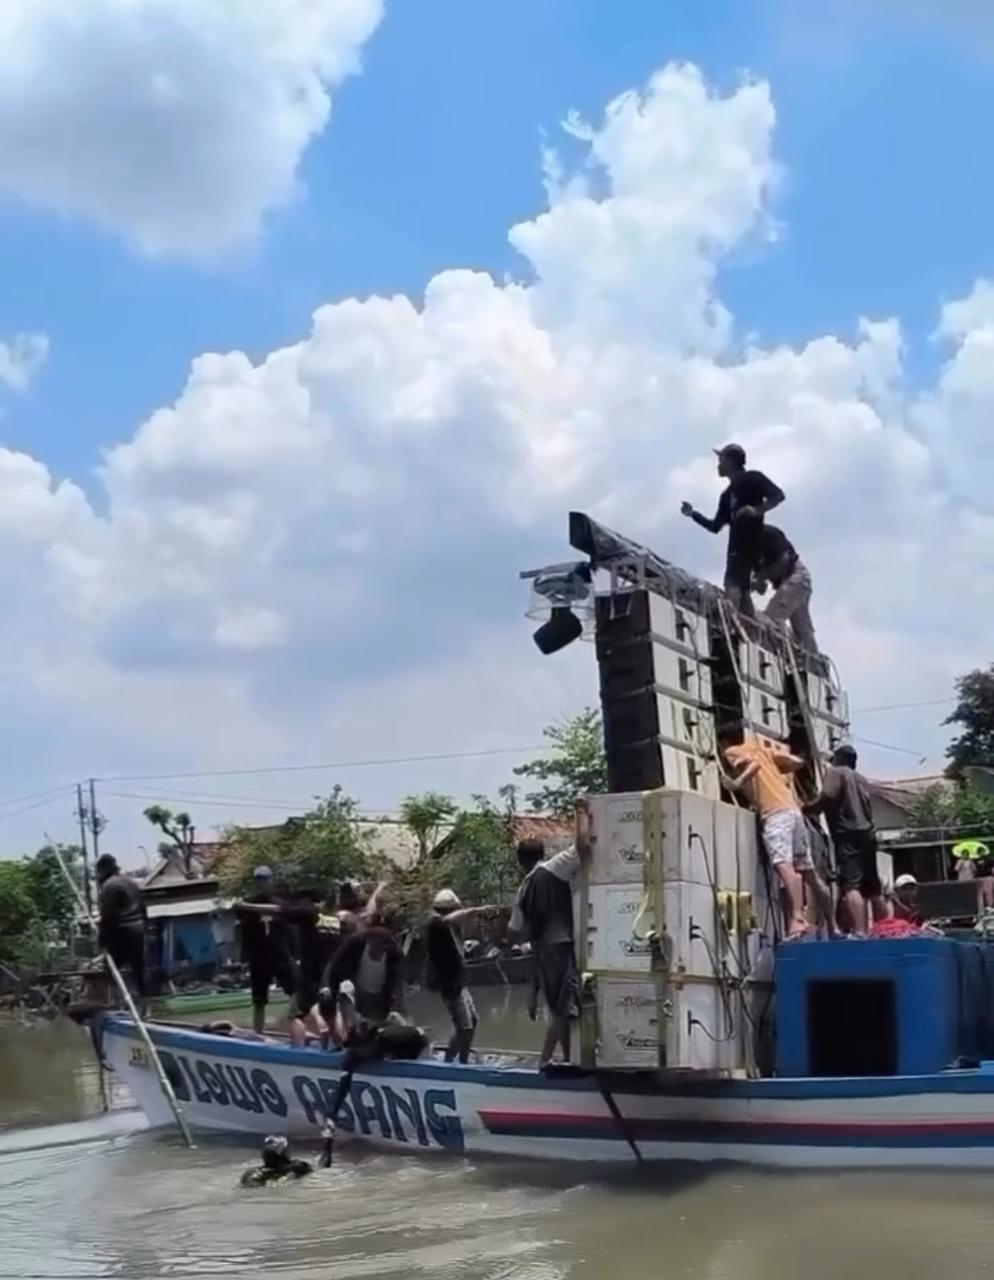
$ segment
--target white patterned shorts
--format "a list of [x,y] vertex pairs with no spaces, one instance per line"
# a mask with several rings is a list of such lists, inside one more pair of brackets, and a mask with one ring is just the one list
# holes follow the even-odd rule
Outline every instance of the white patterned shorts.
[[774,867],[791,862],[797,871],[814,870],[807,827],[802,814],[795,810],[783,810],[768,815],[762,819],[763,840],[771,863]]

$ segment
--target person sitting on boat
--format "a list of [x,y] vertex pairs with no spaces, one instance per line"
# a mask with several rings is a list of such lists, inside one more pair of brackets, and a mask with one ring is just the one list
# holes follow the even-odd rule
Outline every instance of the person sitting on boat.
[[551,1062],[558,1046],[562,1047],[564,1061],[571,1061],[571,1021],[579,1016],[579,976],[575,952],[573,912],[573,885],[583,857],[576,847],[558,853],[546,860],[544,843],[528,838],[517,845],[518,862],[525,873],[509,926],[513,933],[526,936],[531,943],[536,974],[549,1012],[549,1024],[539,1062],[540,1070]]
[[804,911],[804,892],[806,887],[828,936],[841,936],[834,919],[831,893],[815,868],[807,826],[793,786],[792,776],[803,767],[804,762],[789,752],[783,745],[758,738],[751,738],[725,749],[725,757],[734,773],[726,782],[731,789],[744,791],[760,817],[764,847],[783,887],[788,907],[787,940],[803,936],[809,930]]
[[286,995],[291,998],[296,990],[297,978],[290,924],[282,915],[262,915],[248,908],[261,904],[273,904],[277,901],[273,892],[273,874],[268,866],[260,865],[254,870],[254,893],[243,901],[236,903],[234,909],[239,928],[242,956],[249,970],[253,1012],[253,1029],[260,1034],[265,1030],[266,1011],[271,984],[275,980]]
[[868,912],[872,907],[873,919],[882,919],[887,915],[877,865],[877,839],[872,813],[872,803],[869,784],[857,770],[858,758],[856,750],[851,745],[842,745],[834,751],[831,765],[826,769],[820,794],[803,808],[806,813],[825,813],[834,846],[844,921],[849,930],[858,936],[866,935],[871,922]]
[[402,951],[392,931],[384,925],[374,925],[345,939],[324,967],[318,994],[318,1006],[333,1041],[340,1045],[360,1020],[377,1026],[383,1024],[400,1004]]
[[896,877],[892,898],[893,915],[897,918],[909,921],[914,924],[921,924],[918,902],[918,882],[915,876],[905,873]]
[[289,1178],[297,1179],[311,1173],[314,1169],[308,1161],[290,1156],[289,1140],[283,1135],[273,1135],[266,1138],[263,1145],[261,1165],[244,1172],[240,1180],[242,1186],[255,1187],[283,1181]]
[[99,889],[99,917],[98,944],[111,958],[118,968],[130,970],[138,997],[144,998],[146,991],[145,947],[146,913],[141,890],[136,880],[122,873],[115,858],[109,854],[103,854],[96,862],[96,876]]
[[778,626],[789,624],[794,641],[812,655],[819,652],[810,610],[812,582],[810,573],[783,532],[775,526],[765,525],[761,534],[759,560],[753,579],[753,589],[760,595],[765,595],[768,583],[774,587],[774,593],[764,612],[767,619]]
[[784,502],[785,496],[782,490],[760,471],[747,469],[745,450],[739,444],[730,444],[715,452],[718,459],[718,475],[729,482],[721,495],[715,517],[711,519],[696,511],[688,501],[681,505],[682,514],[710,532],[717,534],[727,526],[729,531],[724,590],[732,604],[744,615],[754,618],[755,612],[751,596],[752,576],[759,564],[764,515]]
[[465,907],[453,890],[445,888],[435,896],[432,914],[426,926],[426,986],[440,994],[453,1025],[453,1033],[445,1053],[445,1061],[467,1063],[478,1023],[478,1017],[473,999],[467,987],[464,945],[461,934],[461,926],[465,921],[497,912],[494,906]]

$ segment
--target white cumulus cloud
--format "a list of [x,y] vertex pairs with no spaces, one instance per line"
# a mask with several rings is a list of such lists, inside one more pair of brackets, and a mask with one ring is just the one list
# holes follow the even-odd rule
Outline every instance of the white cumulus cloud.
[[359,52],[381,18],[382,0],[29,0],[6,0],[0,8],[0,193],[92,220],[155,254],[208,255],[251,237],[264,214],[293,196],[297,166],[310,140],[326,126],[331,110],[331,90],[358,67]]
[[[542,722],[597,698],[594,653],[585,645],[549,661],[532,650],[515,570],[565,553],[565,512],[582,507],[703,576],[720,577],[722,544],[678,515],[684,497],[707,509],[718,497],[711,446],[735,438],[788,492],[779,519],[813,572],[819,634],[862,707],[944,696],[958,673],[989,656],[994,639],[994,519],[952,483],[948,462],[968,413],[975,430],[994,406],[994,384],[964,367],[991,332],[991,285],[945,307],[938,320],[949,361],[932,389],[911,388],[898,318],[854,319],[850,331],[777,347],[746,343],[720,296],[721,264],[772,226],[774,112],[768,86],[750,82],[718,95],[693,67],[671,65],[609,106],[600,121],[568,124],[587,154],[575,171],[549,158],[549,206],[510,233],[523,256],[521,280],[500,283],[481,271],[446,270],[428,282],[423,297],[348,299],[319,308],[307,336],[255,363],[241,352],[200,356],[179,396],[104,457],[101,512],[30,459],[0,454],[0,563],[7,607],[0,620],[7,684],[25,700],[24,716],[59,718],[58,750],[44,757],[75,769],[230,767],[286,759],[360,759],[537,741]],[[378,804],[423,784],[467,790],[507,775],[502,760],[426,773],[407,767],[354,784]],[[856,728],[939,759],[944,741],[933,710]],[[878,773],[914,768],[913,759],[866,750]],[[5,525],[5,506],[23,514]]]

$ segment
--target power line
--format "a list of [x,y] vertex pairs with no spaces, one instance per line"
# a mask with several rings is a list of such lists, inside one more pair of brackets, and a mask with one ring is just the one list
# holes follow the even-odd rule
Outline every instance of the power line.
[[99,782],[104,783],[176,780],[215,777],[254,776],[267,774],[330,770],[489,757],[537,751],[549,751],[553,749],[547,743],[538,745],[406,756],[283,766],[273,766],[227,770],[217,770],[131,775],[112,775],[94,778]]
[[0,799],[0,810],[4,807],[51,796],[53,797],[72,790],[74,784],[64,783],[62,785],[3,799]]
[[851,736],[854,741],[886,750],[907,755],[917,758],[923,764],[928,758],[927,753],[898,746],[863,737],[853,734]]
[[854,709],[852,715],[862,715],[919,708],[947,705],[956,701],[956,697],[946,697],[946,698],[906,703]]
[[68,785],[55,794],[51,793],[44,797],[16,808],[0,812],[0,819],[12,817],[25,812],[45,807],[63,798],[63,794],[67,797],[72,788]]
[[[247,801],[253,808],[271,810],[282,812],[299,813],[302,809],[307,807],[307,801],[303,804],[296,804],[272,802],[257,800]],[[161,796],[144,793],[120,792],[105,790],[100,793],[105,797],[144,801],[155,800],[161,800]],[[199,798],[196,803],[203,806],[230,807],[235,801],[231,798]],[[166,797],[174,799],[183,799],[180,797]]]

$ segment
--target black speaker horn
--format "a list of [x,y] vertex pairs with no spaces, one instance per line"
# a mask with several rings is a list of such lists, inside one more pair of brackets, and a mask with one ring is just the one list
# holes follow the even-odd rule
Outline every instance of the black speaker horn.
[[533,638],[542,655],[550,655],[562,649],[582,635],[583,624],[568,606],[554,606],[548,620],[535,631]]

